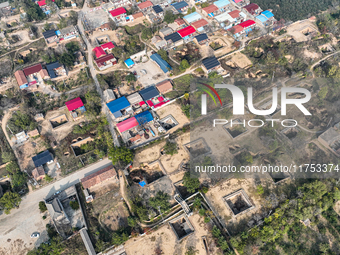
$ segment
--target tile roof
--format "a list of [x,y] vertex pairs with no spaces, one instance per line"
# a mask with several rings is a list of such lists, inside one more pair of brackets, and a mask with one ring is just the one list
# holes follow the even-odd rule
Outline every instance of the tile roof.
[[24,73],[22,70],[19,70],[14,73],[14,74],[19,86],[23,85],[28,83],[28,82]]
[[183,25],[184,23],[185,25],[185,21],[181,18],[177,18],[174,22],[179,26]]
[[243,31],[243,27],[239,25],[235,25],[237,26],[234,26],[228,29],[228,31],[229,31],[234,34],[235,34],[239,33]]
[[122,14],[126,13],[126,12],[125,8],[121,7],[118,8],[110,11],[108,12],[113,16],[111,17],[115,17]]
[[207,58],[203,60],[202,59],[202,64],[204,65],[207,70],[209,70],[216,67],[220,65],[220,64],[216,57],[212,57],[208,58]]
[[218,7],[213,4],[207,7],[203,8],[203,12],[204,11],[208,14],[214,12],[218,10]]
[[45,77],[49,77],[49,75],[46,69],[41,69],[39,72],[40,76],[44,79]]
[[240,14],[240,11],[238,10],[234,10],[228,13],[232,18],[238,18]]
[[144,14],[141,12],[137,12],[139,13],[132,14],[133,18],[135,19],[139,18],[144,17]]
[[196,21],[191,24],[195,29],[197,29],[204,26],[208,25],[208,22],[204,19],[199,19],[201,20]]
[[171,92],[173,88],[172,84],[170,80],[165,80],[161,82],[157,84],[156,83],[156,88],[157,88],[159,92],[163,94],[169,92],[170,90]]
[[57,61],[58,62],[51,63],[46,65],[46,68],[48,73],[50,77],[51,78],[55,78],[57,77],[55,73],[54,69],[61,67],[62,65]]
[[80,97],[78,97],[76,98],[66,102],[65,104],[70,112],[71,111],[72,111],[81,107],[84,106],[84,105]]
[[37,73],[42,69],[42,65],[39,63],[37,64],[23,69],[23,71],[26,77],[27,76],[28,76],[32,74]]
[[116,176],[117,174],[113,166],[111,165],[109,166],[104,168],[100,170],[81,179],[81,182],[84,188],[85,189],[89,188],[102,182],[106,180]]
[[98,66],[98,67],[102,66],[104,62],[115,59],[115,58],[113,54],[109,54],[107,55],[106,55],[95,60],[95,61]]
[[194,33],[195,32],[196,32],[195,28],[192,27],[192,26],[188,26],[184,28],[178,31],[177,31],[180,35],[182,38]]
[[143,9],[153,6],[153,3],[150,1],[148,0],[144,2],[138,4],[138,7],[141,9]]
[[256,22],[252,20],[249,20],[245,21],[239,24],[241,26],[244,28],[248,27],[252,25],[256,24]]
[[95,54],[97,59],[101,57],[102,56],[106,55],[105,51],[101,48],[103,47],[98,47],[100,46],[96,47],[92,50],[96,53]]
[[36,168],[37,167],[42,166],[42,165],[47,163],[48,162],[53,160],[53,158],[51,154],[48,150],[45,151],[33,157],[32,158],[33,161]]
[[32,172],[32,174],[35,180],[38,180],[40,176],[41,177],[45,176],[45,172],[43,166],[38,166],[40,167],[36,167]]
[[256,11],[259,7],[257,4],[253,3],[250,4],[244,7],[243,8],[247,10],[250,14],[254,14],[255,13],[255,9]]

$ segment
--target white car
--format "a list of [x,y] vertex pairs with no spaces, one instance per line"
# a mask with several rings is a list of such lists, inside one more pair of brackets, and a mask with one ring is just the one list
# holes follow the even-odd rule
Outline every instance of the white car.
[[37,238],[41,235],[37,232],[33,232],[35,233],[32,233],[30,237],[33,238]]

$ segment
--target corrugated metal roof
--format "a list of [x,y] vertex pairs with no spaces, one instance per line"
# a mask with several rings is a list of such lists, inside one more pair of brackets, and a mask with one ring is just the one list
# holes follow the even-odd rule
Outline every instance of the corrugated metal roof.
[[208,25],[208,22],[204,19],[199,19],[201,20],[196,21],[191,24],[195,29],[197,29],[204,26]]
[[126,12],[125,8],[121,7],[118,8],[113,10],[109,12],[113,17],[115,17],[122,14],[126,13]]
[[202,9],[208,14],[214,12],[218,10],[217,6],[216,6],[213,4],[209,6]]
[[196,40],[199,42],[203,41],[208,39],[208,38],[207,34],[203,33],[205,34],[202,34],[195,36]]
[[199,13],[195,12],[192,13],[187,15],[182,18],[184,19],[189,23],[191,23],[198,20],[202,18],[202,17]]
[[262,23],[266,23],[264,22],[268,21],[267,17],[263,15],[260,15],[256,16],[256,19],[260,20]]
[[255,9],[256,11],[259,7],[257,4],[253,3],[250,4],[244,7],[243,8],[247,10],[250,14],[254,14],[255,13]]
[[117,124],[116,125],[116,126],[121,133],[122,133],[130,129],[139,125],[139,123],[138,123],[136,118],[135,117],[131,117],[131,118],[125,120]]
[[231,17],[228,13],[225,12],[219,15],[214,17],[215,20],[220,23],[225,21],[227,20],[232,23],[232,22],[236,21],[235,19]]
[[101,45],[102,50],[103,49],[113,49],[115,47],[113,43],[112,42],[108,42]]
[[136,119],[140,126],[141,125],[142,125],[151,121],[154,120],[154,119],[151,113],[149,112],[151,111],[145,111],[135,116]]
[[66,102],[65,104],[70,112],[71,111],[72,111],[81,107],[84,106],[84,105],[80,97],[78,97],[76,98]]
[[49,30],[45,32],[43,32],[43,35],[46,40],[47,39],[51,37],[56,36],[56,34],[55,30]]
[[101,56],[106,55],[105,51],[101,48],[103,47],[95,47],[93,50],[95,53],[96,58],[100,58]]
[[148,1],[143,2],[138,4],[138,6],[140,9],[144,9],[149,7],[154,5],[153,4],[152,2],[148,0]]
[[157,5],[152,7],[156,14],[163,12],[163,10],[161,6]]
[[178,41],[182,40],[181,36],[176,32],[171,34],[170,34],[164,37],[164,38],[166,41],[170,41],[171,39],[172,43],[174,43]]
[[215,2],[214,1],[214,6],[215,4],[218,8],[222,8],[230,4],[231,3],[227,0],[219,0]]
[[23,85],[28,83],[28,82],[24,73],[22,70],[19,70],[14,73],[14,74],[19,86]]
[[149,87],[144,89],[139,92],[139,93],[142,97],[144,101],[150,100],[151,99],[159,95],[159,93],[157,89],[156,90],[155,86],[151,86]]
[[178,33],[182,38],[187,36],[196,32],[195,28],[192,27],[192,26],[188,26],[184,28],[176,32],[178,32]]
[[130,104],[124,95],[123,97],[121,97],[108,103],[107,106],[112,113],[114,113],[126,108],[127,108],[131,105]]
[[274,14],[268,10],[266,10],[261,13],[261,14],[265,16],[267,17],[265,18],[269,18],[268,19],[275,16],[274,15]]
[[131,105],[137,104],[138,103],[144,100],[142,99],[141,95],[137,92],[132,94],[128,96],[127,95],[127,99]]
[[209,70],[220,65],[220,64],[216,57],[209,57],[211,58],[207,58],[203,60],[202,59],[202,64],[204,65],[207,70]]
[[166,73],[170,70],[172,70],[172,67],[164,60],[163,60],[159,54],[155,53],[156,54],[153,54],[149,57],[154,61],[155,61],[162,70],[165,74]]
[[180,2],[179,2],[171,4],[176,10],[180,12],[180,8],[181,9],[188,6],[188,3],[184,2],[186,1],[182,1]]
[[228,13],[232,18],[238,18],[240,14],[240,11],[238,10],[234,10]]
[[234,34],[237,34],[243,31],[243,27],[239,25],[235,25],[237,26],[234,26],[228,29],[228,31],[229,31]]
[[256,22],[252,20],[249,20],[245,21],[239,24],[241,26],[244,28],[248,27],[252,25],[256,24]]

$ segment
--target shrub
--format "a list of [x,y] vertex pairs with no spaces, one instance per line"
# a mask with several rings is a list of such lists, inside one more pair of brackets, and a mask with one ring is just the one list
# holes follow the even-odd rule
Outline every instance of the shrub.
[[76,201],[70,201],[70,203],[69,203],[71,208],[74,210],[78,210],[79,208],[79,203]]
[[42,213],[46,211],[47,211],[47,209],[46,205],[44,201],[40,201],[39,204],[39,208],[41,213]]

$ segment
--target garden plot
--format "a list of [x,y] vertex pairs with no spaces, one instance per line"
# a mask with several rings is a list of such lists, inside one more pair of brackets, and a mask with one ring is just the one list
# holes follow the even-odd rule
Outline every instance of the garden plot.
[[[254,215],[262,213],[262,206],[265,202],[262,198],[257,195],[255,187],[255,178],[249,178],[239,179],[231,178],[209,189],[209,191],[205,194],[209,202],[210,202],[218,217],[225,221],[228,229],[231,233],[236,233],[239,223],[247,224],[248,221],[252,220],[253,216]],[[240,191],[240,186],[247,196],[247,199],[252,206],[247,209],[252,208],[251,212],[247,210],[248,211],[243,210],[243,213],[239,214],[235,218],[235,214],[226,203],[226,198],[231,198],[227,196],[238,194],[236,192]],[[234,200],[231,201],[234,202]]]
[[231,60],[233,62],[239,67],[243,69],[246,69],[252,65],[252,63],[250,59],[245,55],[239,52],[234,54],[233,53]]
[[[240,119],[236,119],[231,122],[233,122],[233,125],[232,125],[229,123],[223,126],[229,135],[234,139],[240,136],[248,131],[247,128],[244,127],[243,124]],[[234,125],[234,123],[235,123],[237,124]]]
[[171,228],[175,234],[178,241],[179,241],[186,237],[194,232],[194,229],[188,218],[184,214],[170,221],[169,224]]
[[249,198],[246,193],[242,188],[241,190],[237,191],[236,192],[226,196],[225,198],[224,196],[224,201],[226,205],[232,211],[234,218],[242,213],[245,213],[255,208],[252,204]]
[[188,217],[188,221],[189,220],[194,230],[190,235],[178,242],[176,235],[171,226],[166,224],[151,232],[146,235],[139,237],[130,239],[126,242],[125,247],[126,253],[130,255],[146,255],[155,254],[156,249],[162,250],[162,254],[167,255],[172,255],[176,254],[181,255],[185,255],[189,247],[193,247],[197,255],[206,255],[207,253],[202,237],[205,236],[206,244],[209,248],[209,254],[219,254],[217,249],[211,233],[212,224],[205,224],[203,217],[199,216],[197,213],[192,216]]
[[186,147],[182,144],[187,144],[190,140],[190,133],[185,133],[176,139],[176,140],[178,147],[178,153],[173,155],[163,155],[160,159],[161,162],[165,170],[168,174],[174,173],[177,171],[182,171],[181,166],[183,162],[185,162],[189,160],[189,155],[184,147]]
[[66,114],[64,114],[59,116],[58,116],[49,120],[51,124],[52,128],[53,129],[54,129],[58,128],[67,123],[68,123],[68,117],[67,119]]
[[185,145],[186,150],[187,150],[191,157],[191,158],[195,158],[206,154],[210,152],[210,149],[206,142],[204,138],[200,138],[200,139],[191,142]]
[[[185,124],[189,123],[189,119],[186,117],[181,108],[179,104],[175,103],[172,103],[164,107],[155,110],[158,110],[156,111],[161,121],[167,121],[170,125],[174,125],[173,126],[170,131],[171,133],[174,132],[180,128],[182,128]],[[177,125],[174,124],[178,123],[177,124]]]
[[162,165],[159,160],[156,161],[151,163],[139,169],[131,171],[129,175],[129,177],[133,182],[138,183],[144,180],[147,184],[151,184],[153,182],[166,175],[166,173]]
[[91,151],[91,142],[95,141],[94,140],[93,138],[89,137],[88,137],[84,139],[80,138],[78,138],[78,141],[71,144],[71,148],[73,151],[75,156],[77,157],[90,151]]

